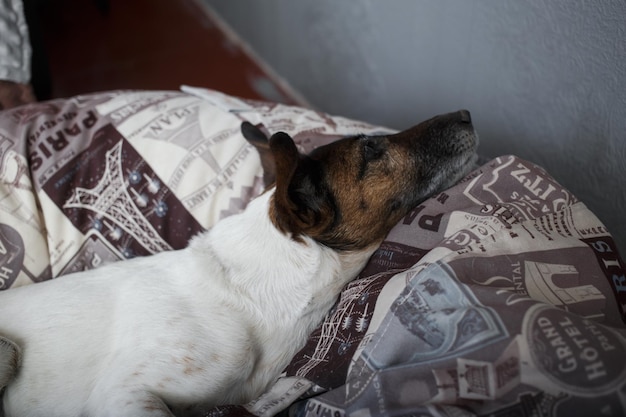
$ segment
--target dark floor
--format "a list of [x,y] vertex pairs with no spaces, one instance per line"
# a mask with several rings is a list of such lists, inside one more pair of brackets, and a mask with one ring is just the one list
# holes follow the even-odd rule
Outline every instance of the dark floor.
[[178,89],[181,84],[206,87],[243,97],[295,103],[289,93],[267,75],[239,46],[220,31],[206,12],[195,0],[49,0],[36,2],[35,11],[30,13],[39,22],[33,23],[42,30],[32,38],[36,49],[44,53],[43,65],[37,65],[33,74],[44,73],[40,78],[50,80],[41,90],[51,98],[66,97],[83,93],[119,89]]

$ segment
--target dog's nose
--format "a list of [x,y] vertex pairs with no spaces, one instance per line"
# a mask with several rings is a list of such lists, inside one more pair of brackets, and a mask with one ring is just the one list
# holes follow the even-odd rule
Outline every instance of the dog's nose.
[[471,116],[469,111],[464,109],[462,111],[461,109],[458,113],[460,117],[460,121],[463,123],[470,124],[471,122]]

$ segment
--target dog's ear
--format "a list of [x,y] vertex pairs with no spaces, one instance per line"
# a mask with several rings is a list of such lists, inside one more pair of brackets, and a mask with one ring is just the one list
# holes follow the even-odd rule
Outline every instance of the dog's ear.
[[276,226],[285,233],[291,233],[296,240],[302,234],[306,234],[312,237],[324,230],[332,220],[332,208],[329,204],[328,191],[323,185],[320,167],[316,166],[317,162],[299,153],[294,142],[290,136],[282,131],[273,135],[270,140],[270,149],[274,157],[276,172],[276,187],[271,216]]
[[274,158],[269,146],[268,136],[258,127],[245,120],[241,125],[241,130],[242,134],[247,141],[255,147],[259,154],[263,171],[263,181],[266,188],[274,184],[276,177],[276,171]]

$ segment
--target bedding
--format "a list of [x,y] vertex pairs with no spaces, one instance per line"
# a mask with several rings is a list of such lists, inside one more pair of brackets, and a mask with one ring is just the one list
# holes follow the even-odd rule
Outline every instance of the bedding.
[[[338,302],[267,394],[244,406],[226,406],[204,411],[206,416],[254,415],[333,416],[549,416],[626,415],[626,273],[611,234],[588,208],[540,167],[510,154],[487,161],[456,185],[417,206],[390,233],[358,278],[344,289]],[[184,87],[182,91],[115,91],[38,103],[0,112],[0,290],[27,285],[118,260],[184,247],[189,238],[227,216],[237,212],[264,189],[259,157],[239,133],[242,120],[263,126],[268,132],[287,131],[303,153],[347,135],[389,133],[390,129],[294,106],[246,100],[203,89]]]

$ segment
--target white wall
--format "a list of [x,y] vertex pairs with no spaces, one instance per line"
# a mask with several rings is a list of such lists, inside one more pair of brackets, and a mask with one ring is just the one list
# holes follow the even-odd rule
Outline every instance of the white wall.
[[626,228],[623,221],[626,205],[626,0],[403,0],[383,1],[203,0],[220,16],[272,67],[312,104],[321,110],[396,128],[406,127],[435,114],[462,108],[470,109],[482,140],[481,153],[490,156],[513,153],[540,164],[588,205],[609,228],[626,256]]

